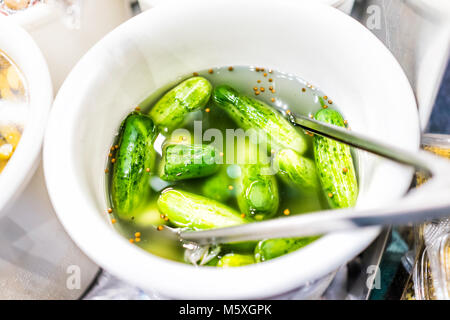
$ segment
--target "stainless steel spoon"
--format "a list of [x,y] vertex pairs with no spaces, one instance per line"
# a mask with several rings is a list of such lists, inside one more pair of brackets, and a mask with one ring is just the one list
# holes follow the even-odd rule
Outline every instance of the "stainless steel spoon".
[[333,126],[299,115],[290,114],[289,119],[294,125],[299,126],[313,133],[342,142],[349,145],[369,152],[428,172],[433,177],[426,184],[417,189],[412,191],[405,197],[383,208],[363,209],[348,209],[330,210],[274,219],[262,222],[258,222],[232,227],[199,231],[183,231],[177,232],[182,240],[193,241],[201,245],[287,237],[302,237],[377,225],[403,224],[411,222],[416,222],[450,215],[450,161],[421,150],[414,152],[407,151],[375,140],[339,127]]

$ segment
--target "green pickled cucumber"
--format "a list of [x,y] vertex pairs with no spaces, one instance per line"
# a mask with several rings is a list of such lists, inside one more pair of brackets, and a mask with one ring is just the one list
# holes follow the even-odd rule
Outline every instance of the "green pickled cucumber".
[[157,201],[160,212],[167,216],[172,224],[178,227],[185,227],[197,230],[203,229],[218,228],[226,227],[243,224],[250,221],[231,208],[221,203],[211,199],[184,191],[172,189],[167,189],[161,193]]
[[204,183],[202,187],[202,194],[207,197],[221,202],[226,202],[235,195],[236,189],[235,183],[236,185],[235,179],[230,178],[227,172],[227,166],[223,166],[218,173],[207,179]]
[[213,94],[213,99],[216,104],[227,112],[234,121],[242,128],[246,130],[251,129],[259,130],[260,135],[265,134],[269,145],[272,149],[279,148],[288,148],[294,150],[302,155],[307,150],[307,142],[304,136],[296,130],[296,128],[277,111],[263,102],[250,97],[242,95],[230,86],[224,85],[215,88]]
[[220,258],[217,264],[217,267],[236,267],[243,266],[255,263],[255,261],[253,255],[249,255],[239,254],[229,253],[231,254],[227,254]]
[[191,134],[187,129],[181,128],[173,131],[168,135],[162,144],[163,148],[169,145],[176,144],[192,144],[194,143],[193,138]]
[[119,147],[116,154],[112,172],[111,191],[111,199],[115,210],[119,217],[123,219],[129,219],[138,213],[147,203],[151,191],[149,181],[150,175],[154,170],[154,164],[156,155],[153,147],[153,143],[157,135],[157,130],[151,118],[145,115],[139,113],[133,112],[122,122],[120,129],[118,143]]
[[213,258],[205,264],[203,265],[205,266],[216,267],[219,261],[219,259],[217,256]]
[[193,77],[184,81],[166,93],[154,106],[150,111],[150,115],[158,127],[164,132],[170,132],[183,124],[185,118],[189,113],[205,107],[211,95],[212,87],[208,80],[202,77]]
[[[358,185],[350,147],[342,143],[316,135],[314,137],[314,154],[317,171],[321,185],[329,204],[331,208],[343,208],[355,206],[358,196]],[[315,119],[329,124],[341,127],[345,127],[344,120],[338,111],[326,108],[319,110],[315,115]]]
[[261,220],[270,217],[276,213],[279,205],[279,198],[277,181],[269,165],[258,164],[246,164],[241,166],[241,175],[239,179],[238,205],[242,213],[251,216],[257,220]]
[[320,184],[317,175],[315,162],[300,155],[296,152],[290,149],[283,149],[276,154],[275,161],[277,165],[279,174],[282,179],[289,184],[295,186],[304,191],[311,192],[315,192],[320,189]]
[[283,255],[292,252],[301,248],[311,243],[319,238],[318,236],[314,237],[294,238],[284,238],[263,240],[258,243],[254,251],[255,257],[255,262],[263,262]]
[[216,161],[216,157],[219,155],[217,149],[210,145],[194,144],[190,145],[186,144],[172,144],[164,148],[160,168],[160,178],[167,181],[177,181],[187,179],[205,177],[213,174],[219,170],[220,165]]

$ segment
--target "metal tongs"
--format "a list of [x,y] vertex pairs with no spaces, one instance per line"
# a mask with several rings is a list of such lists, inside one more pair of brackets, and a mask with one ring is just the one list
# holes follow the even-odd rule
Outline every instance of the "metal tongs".
[[224,243],[286,237],[303,237],[372,226],[399,224],[418,222],[450,215],[450,161],[422,150],[411,152],[389,145],[339,127],[329,125],[301,115],[295,115],[291,113],[288,119],[294,124],[314,134],[320,135],[395,161],[424,171],[431,176],[430,180],[419,188],[410,191],[404,198],[400,199],[381,208],[369,209],[348,209],[328,210],[281,218],[231,227],[199,231],[180,231],[178,234],[182,240],[192,241],[200,245]]

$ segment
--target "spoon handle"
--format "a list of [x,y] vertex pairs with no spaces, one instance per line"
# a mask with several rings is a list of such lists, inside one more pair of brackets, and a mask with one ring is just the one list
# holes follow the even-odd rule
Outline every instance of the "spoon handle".
[[380,208],[365,210],[344,209],[336,210],[330,210],[275,219],[232,227],[193,232],[186,231],[179,233],[182,239],[195,242],[199,244],[224,243],[257,240],[272,238],[304,237],[354,229],[364,227],[384,225],[396,225],[442,217],[450,215],[450,205],[447,198],[450,194],[450,188],[437,190],[430,185],[426,189],[435,190],[432,194],[423,190],[415,190],[397,204],[392,204],[391,208]]

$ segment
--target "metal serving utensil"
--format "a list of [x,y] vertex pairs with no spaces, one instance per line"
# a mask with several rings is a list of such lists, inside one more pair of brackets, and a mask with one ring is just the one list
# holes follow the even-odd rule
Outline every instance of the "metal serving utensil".
[[414,152],[407,151],[384,143],[340,127],[330,125],[299,115],[289,114],[289,119],[293,124],[315,134],[330,138],[349,145],[415,168],[424,170],[433,177],[426,184],[417,189],[410,191],[403,199],[397,200],[392,205],[381,208],[355,210],[354,208],[322,211],[252,223],[231,227],[199,231],[179,231],[178,235],[182,240],[193,241],[201,245],[287,237],[300,237],[316,235],[364,227],[381,225],[402,224],[446,216],[450,215],[450,161],[421,150]]

